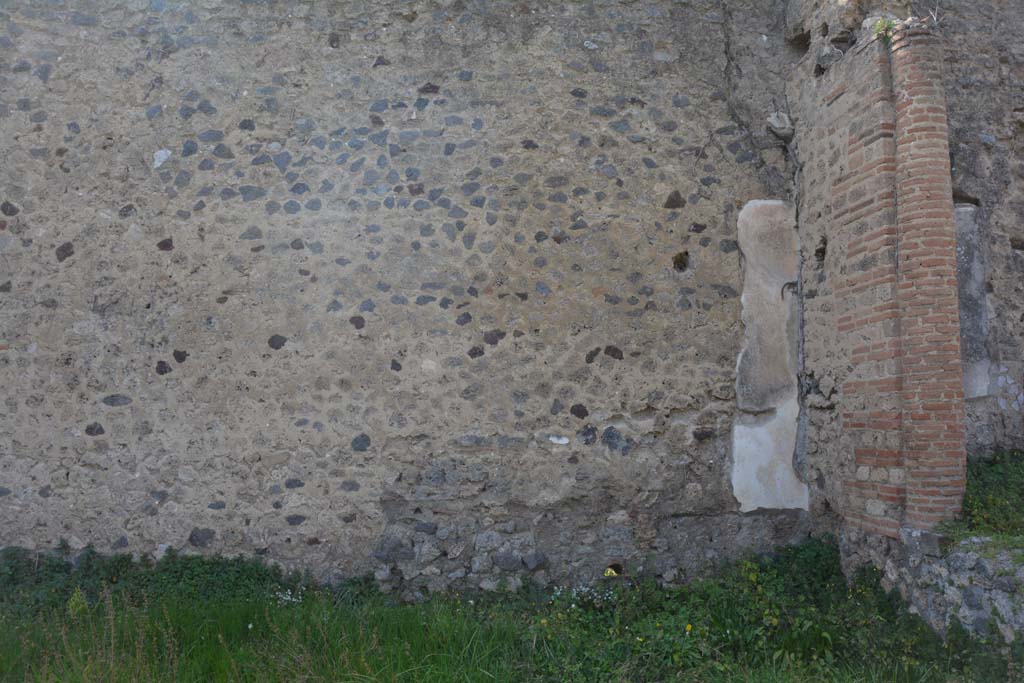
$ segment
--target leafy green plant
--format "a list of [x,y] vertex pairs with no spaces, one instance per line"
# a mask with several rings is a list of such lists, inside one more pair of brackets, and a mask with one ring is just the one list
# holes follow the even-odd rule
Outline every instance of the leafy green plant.
[[874,38],[879,39],[888,44],[892,41],[897,25],[896,21],[890,18],[880,18],[875,23],[872,28]]
[[80,587],[76,587],[71,596],[67,602],[66,610],[68,615],[72,620],[76,620],[83,616],[88,610],[89,606],[84,593]]
[[1024,452],[1003,452],[995,455],[989,460],[974,460],[968,464],[967,481],[963,509],[964,520],[970,529],[988,533],[1001,534],[1024,535]]
[[986,551],[997,552],[1005,550],[1013,551],[1014,558],[1024,547],[1024,453],[1017,451],[998,452],[989,458],[970,460],[967,467],[967,479],[961,517],[954,522],[943,525],[942,531],[956,540],[962,540],[969,537],[982,537],[986,539]]

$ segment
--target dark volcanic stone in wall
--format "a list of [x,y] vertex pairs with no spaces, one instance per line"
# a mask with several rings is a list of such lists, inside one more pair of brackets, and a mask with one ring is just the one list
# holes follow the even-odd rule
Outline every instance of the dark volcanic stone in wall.
[[210,545],[216,534],[213,529],[205,528],[194,528],[190,533],[188,539],[190,545],[200,548],[204,548]]
[[55,249],[56,258],[58,262],[62,262],[74,255],[74,245],[70,242],[66,242]]
[[[701,562],[791,535],[753,532],[761,522],[737,517],[728,481],[732,383],[740,333],[740,270],[734,246],[736,207],[772,192],[785,160],[758,123],[781,91],[777,18],[763,3],[652,2],[304,3],[131,3],[99,0],[85,13],[66,5],[14,0],[0,14],[0,80],[0,282],[4,282],[4,410],[0,419],[0,472],[9,495],[0,511],[0,543],[46,545],[62,536],[147,553],[164,546],[260,554],[288,565],[351,574],[377,570],[380,580],[493,587],[501,575],[531,574],[537,580],[597,575],[613,560],[633,566],[654,555],[663,573],[689,562],[687,545],[666,541],[664,520],[720,515],[729,540],[702,545]],[[149,491],[167,491],[167,502],[155,504]],[[9,70],[24,59],[33,71]],[[688,253],[685,270],[673,258]]]

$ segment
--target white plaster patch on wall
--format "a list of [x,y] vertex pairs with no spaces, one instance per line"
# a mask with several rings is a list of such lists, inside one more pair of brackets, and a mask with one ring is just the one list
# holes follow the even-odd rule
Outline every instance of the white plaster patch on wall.
[[733,493],[744,512],[760,509],[809,509],[809,488],[798,477],[793,466],[799,411],[797,379],[797,316],[795,294],[787,291],[799,277],[799,261],[795,214],[792,206],[782,201],[757,200],[746,203],[738,218],[739,245],[744,258],[744,286],[741,300],[745,339],[737,363],[736,394],[740,412],[733,427],[733,458],[732,481]]
[[964,378],[963,381],[966,399],[979,398],[986,397],[991,395],[990,362],[983,359],[964,364],[963,369]]
[[763,508],[775,509],[784,508],[809,509],[809,488],[798,479],[792,465],[792,459],[796,442],[799,407],[796,396],[783,402],[767,420],[744,415],[738,416],[733,432],[733,462],[732,479],[733,493],[741,505],[741,511],[745,512]]
[[988,396],[993,394],[990,377],[990,361],[987,345],[989,325],[985,267],[979,229],[976,218],[977,207],[970,204],[957,204],[956,209],[958,285],[965,398],[969,399]]

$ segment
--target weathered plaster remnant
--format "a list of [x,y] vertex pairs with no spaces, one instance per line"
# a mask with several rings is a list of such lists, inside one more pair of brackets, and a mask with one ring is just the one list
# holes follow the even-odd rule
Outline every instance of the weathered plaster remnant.
[[739,413],[733,432],[732,487],[743,512],[759,509],[809,508],[808,486],[798,478],[793,466],[799,410],[797,382],[797,316],[795,296],[787,292],[798,278],[799,260],[795,211],[791,204],[775,200],[757,200],[746,203],[738,218],[739,247],[743,255],[744,281],[742,297],[742,319],[745,327],[743,348],[738,358],[736,388]]
[[[1012,0],[986,3],[958,0],[944,3],[944,81],[948,107],[949,135],[953,182],[958,198],[978,207],[974,213],[984,265],[984,283],[988,313],[986,347],[991,361],[989,398],[967,400],[968,455],[984,456],[999,448],[1024,448],[1024,395],[1019,387],[1024,383],[1024,160],[1024,55],[1019,38],[1024,30],[1024,14]],[[970,357],[964,356],[964,370],[969,371]],[[962,337],[962,351],[968,352],[967,340]]]
[[[1006,376],[1007,367],[999,363],[993,364],[991,355],[992,343],[990,339],[992,332],[991,304],[988,291],[989,277],[982,226],[979,220],[979,208],[973,204],[958,204],[956,208],[957,260],[961,347],[967,417],[967,453],[972,456],[984,456],[996,448],[998,441],[996,423],[987,416],[1011,410],[1019,410],[1021,403],[1015,383]],[[1008,406],[1016,401],[1014,408]]]
[[970,204],[956,205],[957,255],[962,354],[964,370],[964,381],[965,399],[984,397],[990,394],[989,374],[991,363],[986,345],[988,336],[988,314],[985,287],[985,268],[980,234],[976,217],[977,207]]

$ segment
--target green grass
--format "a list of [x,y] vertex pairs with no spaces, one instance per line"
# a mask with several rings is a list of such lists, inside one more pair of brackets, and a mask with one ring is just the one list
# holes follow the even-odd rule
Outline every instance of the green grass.
[[440,595],[416,604],[401,604],[362,580],[331,590],[250,561],[170,555],[156,565],[86,554],[76,565],[15,550],[0,551],[0,680],[81,682],[245,681],[600,682],[883,682],[1006,681],[1008,665],[1022,666],[1020,656],[1001,653],[959,635],[946,644],[883,593],[874,574],[863,573],[849,586],[840,572],[837,548],[829,542],[813,541],[771,557],[722,568],[715,578],[673,589],[612,579],[593,587],[499,595]]
[[1016,451],[998,453],[988,459],[973,460],[968,463],[966,488],[961,519],[945,527],[944,531],[956,540],[981,536],[988,538],[987,546],[990,551],[1017,550],[1024,549],[1024,453]]

